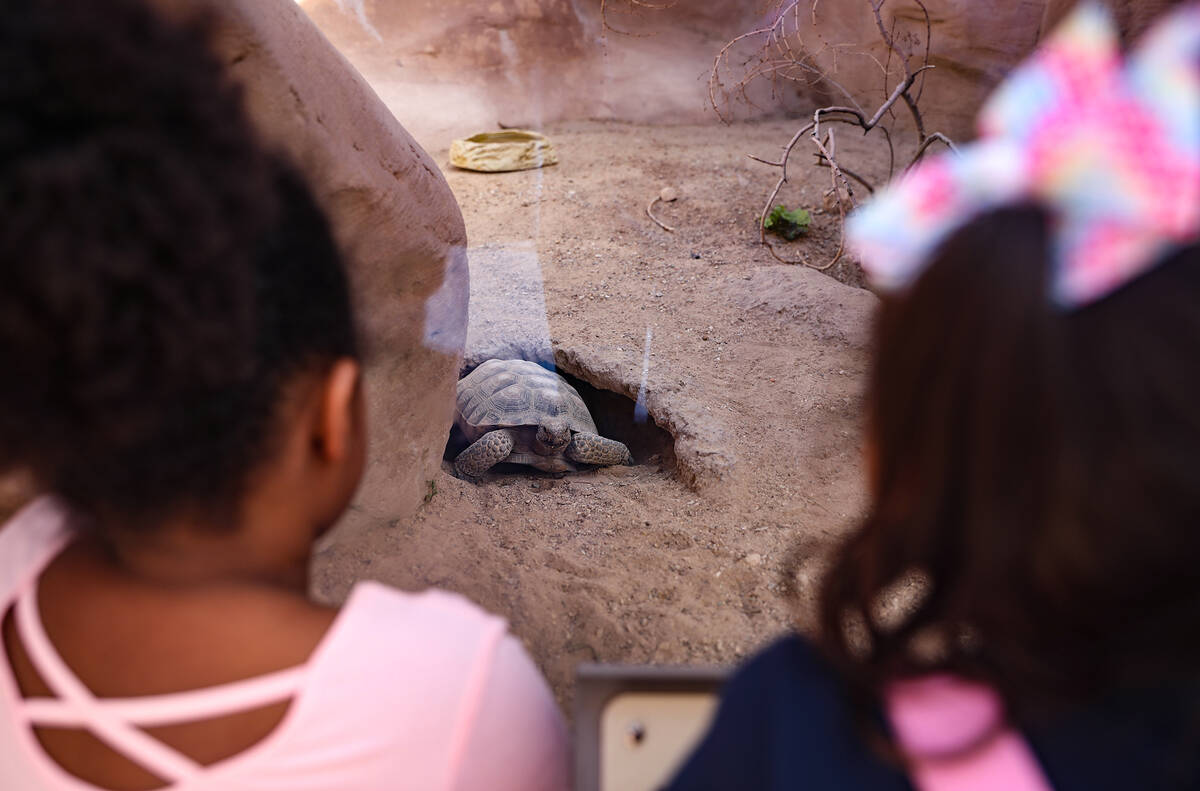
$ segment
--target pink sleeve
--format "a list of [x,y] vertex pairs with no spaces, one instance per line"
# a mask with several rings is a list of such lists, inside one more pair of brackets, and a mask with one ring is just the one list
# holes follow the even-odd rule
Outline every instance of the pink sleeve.
[[569,787],[568,739],[564,720],[545,681],[518,641],[507,634],[496,648],[478,710],[465,740],[455,781],[451,787],[456,791],[566,791]]

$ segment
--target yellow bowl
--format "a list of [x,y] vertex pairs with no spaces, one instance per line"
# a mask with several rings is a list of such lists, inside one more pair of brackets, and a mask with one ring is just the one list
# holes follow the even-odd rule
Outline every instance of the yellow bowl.
[[526,130],[511,129],[497,132],[487,132],[452,141],[450,148],[450,160],[452,165],[464,169],[483,172],[501,172],[523,170],[557,164],[558,158],[549,140],[541,134]]

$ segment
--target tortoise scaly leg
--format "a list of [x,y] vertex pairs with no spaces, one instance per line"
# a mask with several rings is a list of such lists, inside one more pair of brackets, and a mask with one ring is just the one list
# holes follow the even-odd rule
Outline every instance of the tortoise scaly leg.
[[507,458],[513,450],[514,440],[510,431],[505,429],[498,429],[485,434],[455,457],[454,466],[459,475],[469,480],[475,479],[496,464]]
[[581,463],[604,466],[619,465],[633,465],[633,457],[625,445],[617,441],[594,434],[581,432],[575,434],[564,452],[568,458]]

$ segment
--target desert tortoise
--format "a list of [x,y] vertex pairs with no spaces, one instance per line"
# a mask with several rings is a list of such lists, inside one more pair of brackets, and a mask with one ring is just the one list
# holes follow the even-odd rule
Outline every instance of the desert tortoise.
[[537,364],[529,361],[492,359],[485,362],[457,383],[456,423],[471,444],[454,459],[455,470],[464,478],[475,478],[499,462],[526,464],[547,472],[571,472],[577,469],[572,462],[597,465],[633,464],[632,455],[624,444],[598,435],[594,421],[578,392],[561,377]]

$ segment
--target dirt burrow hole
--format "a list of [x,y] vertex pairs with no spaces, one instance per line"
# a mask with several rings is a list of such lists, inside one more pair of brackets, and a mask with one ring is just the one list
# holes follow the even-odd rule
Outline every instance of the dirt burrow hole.
[[[619,441],[627,446],[634,458],[634,465],[653,468],[670,475],[676,468],[674,438],[668,431],[659,427],[645,410],[638,410],[635,401],[619,393],[600,388],[559,368],[553,370],[577,391],[587,406],[600,435]],[[454,458],[470,444],[455,425],[451,430],[443,456],[443,469],[452,474]],[[555,477],[525,465],[500,463],[489,470],[489,474],[511,475],[516,474],[534,477]],[[474,369],[469,368],[461,372],[460,379]],[[590,469],[585,465],[580,465],[582,470]]]

